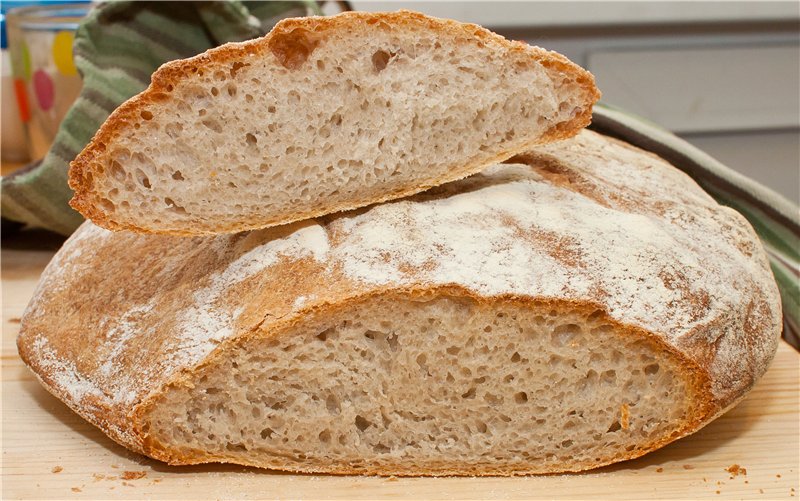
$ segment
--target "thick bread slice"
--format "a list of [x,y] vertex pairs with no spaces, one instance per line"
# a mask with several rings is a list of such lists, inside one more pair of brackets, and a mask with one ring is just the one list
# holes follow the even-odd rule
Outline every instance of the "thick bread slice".
[[154,74],[149,88],[116,110],[70,167],[70,186],[76,191],[71,205],[103,228],[183,235],[226,233],[277,225],[409,195],[466,176],[531,147],[573,135],[590,122],[592,106],[599,96],[592,75],[558,54],[505,39],[478,26],[402,11],[395,13],[347,13],[335,16],[283,20],[265,38],[216,48],[198,56],[165,64]]
[[638,456],[695,431],[739,400],[766,370],[779,340],[781,310],[778,292],[757,236],[741,215],[716,203],[685,175],[654,156],[588,131],[574,138],[408,199],[289,226],[227,236],[184,238],[112,233],[87,222],[65,245],[47,269],[23,320],[18,344],[21,355],[50,391],[126,447],[176,465],[220,461],[297,471],[410,475],[503,475],[583,470]]

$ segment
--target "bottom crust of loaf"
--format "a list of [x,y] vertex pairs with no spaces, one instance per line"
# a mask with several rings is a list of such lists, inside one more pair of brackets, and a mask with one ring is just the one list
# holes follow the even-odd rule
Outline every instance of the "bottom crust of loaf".
[[305,311],[272,327],[270,332],[254,332],[215,354],[204,364],[135,410],[134,422],[147,454],[173,464],[224,462],[300,472],[395,475],[513,475],[579,471],[637,457],[696,430],[710,418],[707,374],[651,333],[612,321],[601,309],[564,302],[513,298],[482,298],[454,291],[408,291],[369,295],[340,306]]

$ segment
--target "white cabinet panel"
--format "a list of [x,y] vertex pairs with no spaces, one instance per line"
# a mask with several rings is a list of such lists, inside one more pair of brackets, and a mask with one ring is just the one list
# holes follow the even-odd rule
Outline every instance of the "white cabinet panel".
[[800,76],[800,46],[796,45],[778,46],[625,50],[604,50],[588,53],[587,68],[594,73],[605,102],[619,106],[678,132],[725,131],[798,127]]
[[720,22],[783,20],[800,19],[800,10],[795,2],[738,1],[734,2],[706,1],[568,1],[370,1],[357,1],[350,1],[355,9],[370,11],[392,11],[402,8],[416,10],[432,15],[481,24],[488,27],[625,25],[649,23]]

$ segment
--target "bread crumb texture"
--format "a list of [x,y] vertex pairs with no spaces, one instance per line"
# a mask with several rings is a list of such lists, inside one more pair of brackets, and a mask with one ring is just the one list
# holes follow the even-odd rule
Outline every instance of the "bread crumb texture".
[[19,342],[20,353],[49,389],[120,443],[175,464],[222,461],[292,470],[394,474],[510,474],[581,470],[640,455],[699,428],[741,398],[766,369],[778,344],[781,311],[777,290],[760,243],[742,215],[718,204],[685,175],[658,157],[586,130],[574,138],[522,155],[482,173],[403,200],[277,228],[225,236],[185,238],[113,233],[86,222],[66,243],[47,268],[24,317]]

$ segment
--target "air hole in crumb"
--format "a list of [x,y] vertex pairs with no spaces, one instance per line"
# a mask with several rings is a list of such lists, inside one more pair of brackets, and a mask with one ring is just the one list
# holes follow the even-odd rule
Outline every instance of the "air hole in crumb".
[[135,171],[137,181],[143,186],[148,189],[152,188],[151,187],[151,184],[147,175],[140,169],[136,169],[136,173]]
[[512,355],[511,360],[513,362],[519,362],[521,359],[520,353],[516,352]]
[[355,424],[359,431],[364,432],[371,424],[368,420],[359,415],[358,414],[355,418]]
[[216,120],[212,119],[207,119],[202,121],[202,124],[211,130],[217,133],[221,133],[223,129],[222,128],[221,124]]
[[124,182],[127,176],[124,170],[121,165],[118,161],[115,160],[111,162],[110,170],[113,178],[120,182]]
[[555,328],[551,337],[554,345],[559,346],[564,346],[571,342],[573,338],[574,338],[581,333],[581,328],[575,324],[565,324],[567,325],[562,325]]
[[229,71],[231,77],[235,77],[237,72],[242,68],[250,65],[237,61],[232,64],[232,65]]
[[237,88],[235,84],[230,84],[226,86],[226,90],[229,96],[232,97],[236,96],[237,92]]
[[272,438],[274,432],[275,431],[270,428],[266,428],[261,431],[260,435],[262,439],[265,439]]
[[253,146],[257,144],[257,139],[254,134],[250,133],[246,133],[246,143]]
[[372,56],[372,63],[374,68],[379,72],[385,69],[388,63],[392,56],[389,52],[382,50],[377,50]]
[[113,212],[115,211],[115,207],[113,203],[109,200],[105,198],[100,198],[99,203],[103,210],[107,212]]
[[622,428],[620,423],[618,422],[620,421],[616,421],[608,428],[607,432],[611,433],[614,432],[618,431]]
[[318,436],[319,440],[324,443],[329,443],[331,440],[331,436],[330,431],[326,430],[320,432]]
[[211,90],[211,94],[214,96],[218,96],[219,94],[219,89],[218,91],[217,87],[212,87]]
[[603,314],[603,310],[597,309],[599,310],[596,310],[587,317],[587,320],[592,321],[599,319]]
[[271,51],[281,65],[290,70],[295,70],[301,67],[319,44],[312,33],[302,28],[296,28],[289,32],[273,32],[269,42],[269,47]]
[[269,106],[267,109],[268,112],[271,113],[275,113],[276,111],[276,107],[274,106]]
[[174,139],[178,137],[183,130],[183,126],[179,123],[175,122],[171,122],[166,125],[164,129],[165,133]]
[[647,366],[644,369],[645,374],[650,375],[652,375],[657,374],[660,368],[658,364],[651,364]]
[[528,401],[528,397],[526,393],[524,392],[519,392],[514,395],[514,398],[515,402],[519,404],[524,403]]
[[173,171],[172,178],[175,180],[184,180],[184,178],[182,175],[181,171],[175,171],[174,173]]
[[140,113],[141,118],[148,121],[152,119],[153,118],[153,114],[150,111],[144,110]]
[[341,410],[340,406],[339,401],[334,395],[328,395],[325,402],[327,410],[332,414],[339,414]]
[[252,95],[250,94],[246,94],[245,97],[246,102],[251,103],[252,103],[254,99]]
[[462,398],[467,399],[471,399],[475,398],[476,391],[476,387],[472,387],[466,392],[461,395]]

